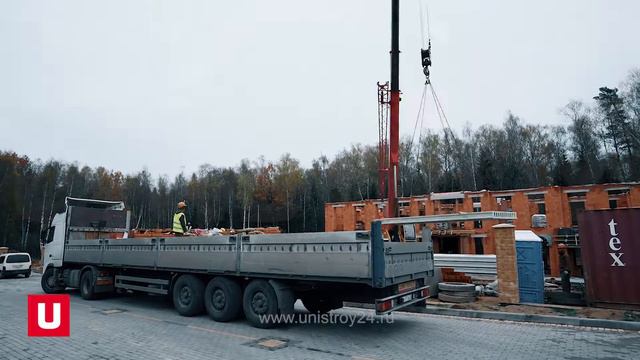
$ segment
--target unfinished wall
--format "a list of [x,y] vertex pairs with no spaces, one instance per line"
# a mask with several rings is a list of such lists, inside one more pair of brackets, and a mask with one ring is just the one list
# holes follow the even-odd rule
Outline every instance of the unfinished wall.
[[[480,202],[480,211],[502,211],[510,209],[518,214],[518,218],[514,223],[517,230],[532,230],[537,234],[554,240],[549,250],[549,268],[552,276],[559,276],[559,262],[556,236],[559,229],[572,227],[572,221],[570,201],[584,201],[586,210],[609,208],[609,199],[614,198],[618,199],[618,207],[640,207],[640,183],[620,183],[561,187],[557,186],[501,191],[478,191],[464,192],[464,197],[459,203],[444,209],[437,200],[432,200],[430,195],[425,195],[403,198],[403,216],[431,215],[449,212],[474,212],[474,202]],[[355,230],[357,221],[362,221],[365,230],[370,229],[371,221],[385,216],[379,205],[385,203],[377,198],[363,201],[325,204],[325,231],[342,231]],[[475,228],[472,220],[463,223],[463,229],[467,231],[471,230],[475,236],[481,236],[484,254],[496,254],[496,244],[492,228],[498,221],[483,221],[480,228]],[[537,202],[544,202],[546,212],[547,226],[542,228],[532,228],[531,216],[539,212]],[[473,254],[476,252],[474,236],[460,238],[461,253]],[[511,196],[510,202],[499,205],[496,200],[498,196]],[[613,196],[610,193],[611,189],[629,189],[621,194]],[[568,195],[577,192],[584,192],[584,196],[571,199]],[[356,213],[356,207],[361,210]]]

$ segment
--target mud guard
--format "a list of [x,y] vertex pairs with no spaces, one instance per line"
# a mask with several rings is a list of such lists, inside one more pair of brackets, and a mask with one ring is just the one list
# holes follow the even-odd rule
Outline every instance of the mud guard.
[[286,284],[280,281],[274,280],[269,280],[270,285],[272,286],[276,293],[278,304],[279,314],[294,314],[294,304],[296,300],[295,294],[291,288]]

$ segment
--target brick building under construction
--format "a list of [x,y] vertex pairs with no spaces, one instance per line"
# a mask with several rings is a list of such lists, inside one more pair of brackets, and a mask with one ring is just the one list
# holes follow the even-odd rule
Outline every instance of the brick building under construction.
[[[559,276],[558,244],[565,243],[568,247],[572,262],[572,274],[582,276],[582,266],[578,228],[578,215],[582,210],[640,207],[640,183],[618,183],[610,184],[541,187],[537,188],[496,191],[471,191],[440,193],[432,193],[427,195],[399,198],[398,203],[400,216],[415,216],[487,211],[513,211],[518,214],[514,224],[518,230],[532,230],[543,239],[544,251],[545,272],[553,276]],[[497,221],[469,221],[449,224],[445,223],[432,225],[435,252],[457,254],[495,254],[495,246],[491,228]],[[386,201],[378,199],[370,199],[361,201],[330,203],[325,204],[325,231],[368,230],[372,220],[384,217]]]

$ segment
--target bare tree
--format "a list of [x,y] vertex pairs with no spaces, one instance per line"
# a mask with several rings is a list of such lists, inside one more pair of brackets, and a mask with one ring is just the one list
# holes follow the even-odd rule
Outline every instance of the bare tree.
[[290,232],[290,208],[292,195],[302,183],[303,172],[300,168],[298,160],[292,158],[289,154],[284,154],[276,165],[276,172],[274,184],[278,191],[278,195],[280,202],[285,204],[286,210],[286,214],[287,232]]
[[586,182],[596,182],[596,168],[600,152],[600,147],[596,133],[596,127],[592,118],[590,109],[581,102],[577,101],[572,101],[566,105],[562,112],[571,122],[568,128],[571,135],[571,148],[579,173],[579,177],[584,178],[586,172],[589,177]]

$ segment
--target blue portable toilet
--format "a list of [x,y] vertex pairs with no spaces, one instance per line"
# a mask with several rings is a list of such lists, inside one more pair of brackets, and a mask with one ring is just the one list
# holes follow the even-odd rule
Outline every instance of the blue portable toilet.
[[533,232],[529,230],[516,230],[515,235],[518,275],[520,303],[544,303],[544,276],[542,252],[542,239]]

